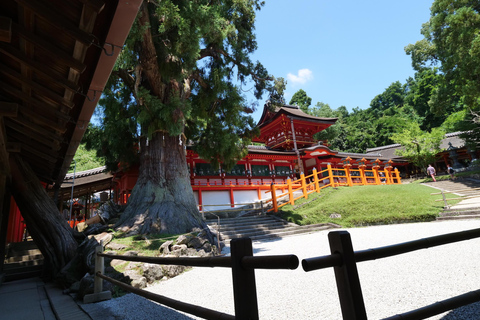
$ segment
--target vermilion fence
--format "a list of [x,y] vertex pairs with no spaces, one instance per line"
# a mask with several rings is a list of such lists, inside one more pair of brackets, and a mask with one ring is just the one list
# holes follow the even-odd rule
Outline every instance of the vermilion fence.
[[[327,169],[319,172],[314,168],[311,175],[306,176],[302,173],[300,179],[293,181],[288,179],[286,185],[276,184],[272,184],[270,190],[272,197],[267,203],[271,201],[273,205],[272,211],[277,212],[280,207],[289,204],[294,205],[295,201],[301,198],[308,198],[308,195],[314,192],[319,193],[321,189],[328,187],[368,185],[395,184],[401,184],[401,179],[398,169],[389,168],[381,170],[375,168],[368,170],[363,168],[355,169],[351,169],[348,167],[340,169],[333,169],[331,165],[327,165]],[[280,198],[288,196],[289,201],[282,204],[278,204]],[[288,189],[288,192],[276,193],[279,189]]]
[[[108,295],[102,296],[102,278],[124,289],[175,309],[207,319],[255,320],[259,319],[254,269],[296,269],[299,264],[297,256],[293,255],[263,256],[253,257],[252,241],[248,238],[231,240],[231,257],[190,258],[192,257],[169,258],[130,256],[109,255],[102,253],[103,246],[98,247],[96,262],[95,294],[85,296],[84,302],[93,302],[101,300]],[[232,269],[235,315],[230,315],[213,310],[190,304],[138,289],[103,275],[103,257],[132,261],[170,265],[196,266],[203,267],[227,267]],[[474,229],[465,231],[441,235],[393,245],[358,251],[353,251],[353,246],[350,235],[347,231],[333,231],[328,234],[331,255],[310,258],[302,260],[302,268],[307,272],[327,268],[334,268],[336,283],[343,320],[366,320],[367,316],[357,268],[357,263],[390,257],[422,249],[439,246],[480,237],[480,229]],[[424,319],[476,302],[480,301],[480,290],[476,290],[404,313],[385,318],[389,320],[417,320]],[[316,281],[313,274],[312,281]],[[292,292],[293,297],[297,292]],[[284,318],[289,318],[287,313]]]

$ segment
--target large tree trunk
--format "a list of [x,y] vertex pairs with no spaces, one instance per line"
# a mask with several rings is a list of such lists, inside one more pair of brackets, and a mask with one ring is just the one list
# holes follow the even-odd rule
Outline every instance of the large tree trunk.
[[190,232],[195,228],[206,229],[206,223],[201,219],[190,183],[185,154],[184,143],[178,136],[174,137],[162,132],[156,132],[148,143],[142,141],[140,160],[139,177],[130,197],[126,208],[118,224],[120,230],[133,234],[163,233],[172,234],[178,234]]
[[73,231],[60,214],[54,202],[49,196],[34,173],[30,166],[19,157],[12,157],[10,162],[12,177],[12,193],[17,204],[25,221],[30,234],[42,253],[48,268],[46,268],[50,276],[54,276],[75,256],[78,245],[74,237]]

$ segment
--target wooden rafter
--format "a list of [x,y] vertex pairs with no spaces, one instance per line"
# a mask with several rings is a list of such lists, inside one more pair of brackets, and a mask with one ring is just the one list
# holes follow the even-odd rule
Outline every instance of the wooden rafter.
[[12,20],[9,18],[0,16],[0,42],[4,42],[9,43],[11,42],[12,32]]
[[49,23],[55,26],[58,30],[69,34],[73,38],[82,43],[86,46],[89,46],[94,43],[95,39],[93,35],[86,32],[82,30],[76,26],[68,19],[58,12],[46,2],[43,2],[35,0],[15,0],[24,7],[29,9],[35,13],[35,15],[43,19]]

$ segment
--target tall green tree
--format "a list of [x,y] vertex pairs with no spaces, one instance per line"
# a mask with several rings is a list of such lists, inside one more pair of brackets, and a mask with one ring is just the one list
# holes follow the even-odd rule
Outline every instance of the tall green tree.
[[238,84],[254,83],[255,96],[259,99],[269,84],[267,72],[263,66],[250,60],[250,55],[257,47],[254,31],[255,15],[264,2],[256,0],[199,1],[179,0],[152,0],[143,2],[135,24],[110,79],[100,104],[104,115],[99,138],[99,147],[110,162],[117,161],[131,163],[137,159],[139,166],[139,176],[118,226],[121,230],[132,233],[184,233],[195,227],[205,227],[199,214],[191,186],[185,155],[185,145],[191,141],[195,142],[195,150],[201,157],[210,161],[213,166],[231,165],[246,153],[246,147],[255,132],[253,119],[249,115],[254,109],[246,101]]
[[418,167],[426,170],[428,164],[433,164],[436,159],[436,155],[441,152],[440,145],[441,141],[444,137],[445,133],[441,128],[435,128],[430,132],[421,131],[419,124],[415,122],[411,122],[408,126],[400,132],[394,133],[392,136],[392,140],[396,143],[401,144],[402,148],[397,150],[396,154],[405,158]]
[[436,64],[443,76],[433,95],[431,102],[433,108],[443,112],[453,105],[460,104],[469,110],[464,121],[464,130],[469,130],[469,134],[464,137],[476,143],[480,142],[480,131],[478,117],[480,105],[480,4],[478,0],[473,1],[463,0],[437,0],[432,3],[430,20],[422,26],[421,31],[425,38],[405,48],[407,53],[412,56],[412,65],[418,70]]
[[291,105],[298,105],[303,112],[307,113],[308,109],[311,104],[312,100],[303,89],[299,89],[292,97],[289,103]]

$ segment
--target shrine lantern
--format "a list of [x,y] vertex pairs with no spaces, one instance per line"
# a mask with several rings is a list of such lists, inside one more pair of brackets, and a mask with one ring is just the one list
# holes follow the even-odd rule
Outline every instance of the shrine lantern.
[[367,168],[366,167],[367,160],[364,158],[361,159],[357,161],[358,168],[365,169],[363,168]]
[[380,168],[380,164],[383,162],[377,158],[373,163],[373,164],[372,168],[374,169],[378,169]]
[[349,157],[342,159],[341,161],[343,165],[344,168],[349,168],[353,165],[351,165],[351,160],[353,160]]

